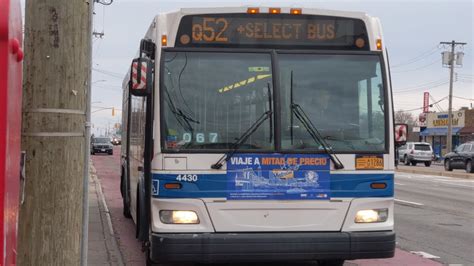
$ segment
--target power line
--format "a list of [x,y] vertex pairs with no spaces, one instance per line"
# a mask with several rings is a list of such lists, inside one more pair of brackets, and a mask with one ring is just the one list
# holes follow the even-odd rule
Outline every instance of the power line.
[[393,65],[391,68],[395,68],[400,67],[414,63],[426,58],[433,54],[439,50],[439,48],[440,47],[436,46],[431,49],[425,52],[424,52],[417,56],[405,62]]
[[116,93],[121,93],[123,92],[121,87],[118,87],[118,89],[116,89],[108,87],[98,85],[94,85],[94,89],[96,87],[102,89],[104,89],[115,92]]
[[102,74],[110,76],[121,80],[123,79],[123,75],[122,75],[118,73],[113,72],[99,69],[95,68],[92,68],[92,70]]
[[[445,85],[449,83],[449,81],[443,81],[445,82],[441,82],[429,85],[418,87],[416,88],[399,91],[395,91],[392,93],[397,94],[406,93],[416,91],[432,89],[440,86]],[[428,87],[430,88],[427,88]]]
[[[438,111],[442,112],[444,111],[438,103],[434,103],[436,104],[432,104],[438,109]],[[436,102],[436,100],[430,93],[429,95],[430,99],[435,102]]]
[[[425,107],[417,107],[419,108],[415,108],[407,110],[399,110],[402,111],[408,112],[413,111],[420,110],[424,108]],[[438,103],[447,99],[449,97],[447,96],[444,97],[440,99],[441,100],[435,102],[431,104],[430,103],[430,108],[433,104],[434,105]]]
[[424,83],[417,85],[409,86],[401,89],[401,90],[405,90],[415,88],[430,86],[430,85],[435,84],[437,83],[447,81],[445,80],[447,79],[443,78],[438,80],[427,82],[428,83]]
[[391,72],[395,74],[400,73],[411,72],[420,70],[431,66],[439,62],[441,62],[441,59],[438,59],[428,64],[421,66],[417,68],[407,70],[399,71],[393,71]]
[[453,96],[454,98],[466,100],[470,101],[474,101],[474,98],[468,98],[456,96]]

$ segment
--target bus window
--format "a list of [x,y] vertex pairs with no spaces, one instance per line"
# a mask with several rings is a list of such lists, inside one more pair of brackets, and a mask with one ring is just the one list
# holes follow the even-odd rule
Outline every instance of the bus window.
[[292,112],[291,104],[299,105],[332,148],[337,152],[353,152],[362,151],[381,152],[385,151],[385,120],[383,87],[379,55],[357,55],[283,54],[278,57],[280,73],[282,117],[282,149],[301,150],[322,150],[321,144],[315,142],[302,124]]
[[[164,150],[188,150],[230,149],[235,141],[261,116],[269,110],[268,89],[272,90],[271,54],[247,53],[171,52],[165,53],[161,90],[163,111],[162,131]],[[273,140],[270,141],[270,123],[265,123],[256,130],[240,148],[241,150],[274,149]]]

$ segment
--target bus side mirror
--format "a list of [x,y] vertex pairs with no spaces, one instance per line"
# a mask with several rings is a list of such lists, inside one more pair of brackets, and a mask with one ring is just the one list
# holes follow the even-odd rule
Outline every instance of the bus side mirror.
[[129,88],[131,94],[135,96],[147,96],[151,95],[152,90],[153,86],[153,63],[151,59],[145,58],[135,58],[132,62],[130,75]]
[[403,145],[406,144],[407,140],[408,126],[408,124],[395,124],[394,131],[395,129],[395,146],[398,147]]

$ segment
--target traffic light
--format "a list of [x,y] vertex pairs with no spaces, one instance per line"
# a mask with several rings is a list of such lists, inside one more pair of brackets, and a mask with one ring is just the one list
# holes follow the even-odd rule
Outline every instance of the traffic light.
[[112,116],[115,116],[115,109],[116,108],[112,107]]

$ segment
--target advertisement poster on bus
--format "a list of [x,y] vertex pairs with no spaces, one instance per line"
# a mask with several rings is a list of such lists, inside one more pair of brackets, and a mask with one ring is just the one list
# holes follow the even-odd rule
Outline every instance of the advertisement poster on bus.
[[328,199],[330,196],[330,164],[328,155],[314,154],[285,154],[287,155],[275,154],[268,155],[260,154],[241,154],[233,156],[228,162],[227,167],[227,177],[229,181],[228,193],[227,198],[237,200],[291,200],[314,199]]

